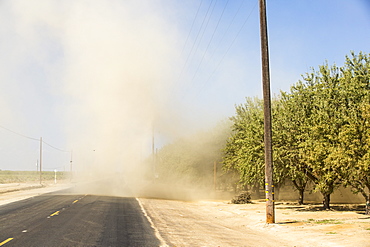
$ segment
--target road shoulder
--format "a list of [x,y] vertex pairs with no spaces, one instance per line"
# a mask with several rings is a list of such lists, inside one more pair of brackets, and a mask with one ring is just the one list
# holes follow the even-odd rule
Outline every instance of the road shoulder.
[[265,203],[256,201],[251,204],[230,204],[226,201],[199,201],[193,202],[140,198],[141,203],[166,242],[176,246],[181,246],[194,244],[206,246],[257,246],[278,246],[369,246],[368,241],[370,234],[370,218],[355,210],[341,211],[318,211],[316,207],[308,205],[303,206],[280,203],[276,205],[276,224],[265,224]]

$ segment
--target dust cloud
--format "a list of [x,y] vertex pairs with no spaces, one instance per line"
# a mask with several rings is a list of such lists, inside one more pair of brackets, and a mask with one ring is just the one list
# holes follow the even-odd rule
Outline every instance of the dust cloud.
[[[1,1],[0,33],[8,38],[1,42],[1,50],[7,59],[1,58],[0,80],[6,83],[7,93],[3,93],[0,102],[5,110],[2,115],[2,123],[30,136],[43,139],[65,150],[72,150],[71,155],[62,152],[60,158],[55,155],[60,150],[54,150],[42,161],[53,170],[58,166],[67,171],[73,170],[73,181],[80,184],[78,192],[129,196],[146,193],[144,188],[159,188],[168,191],[169,185],[153,186],[153,166],[148,160],[152,159],[153,135],[156,149],[165,143],[189,132],[189,122],[183,120],[184,103],[180,106],[181,99],[177,99],[179,75],[185,76],[181,71],[185,55],[181,53],[188,33],[179,27],[178,10],[183,3],[164,0],[160,1],[145,0],[141,1],[99,1],[13,0],[15,1]],[[32,162],[32,170],[38,158],[38,143],[31,139],[32,145],[32,153],[27,162]],[[196,109],[190,109],[191,115],[199,115]],[[182,10],[182,19],[186,15],[186,11]],[[44,148],[53,149],[45,144]],[[68,164],[71,156],[72,163]]]
[[[161,113],[170,111],[167,100],[173,86],[173,66],[176,62],[178,49],[176,33],[169,21],[163,18],[160,7],[156,7],[153,1],[115,1],[107,3],[102,1],[79,2],[69,5],[68,17],[63,23],[63,41],[65,70],[63,76],[63,90],[70,98],[63,110],[66,115],[66,127],[68,138],[74,145],[73,149],[76,154],[76,179],[86,179],[103,183],[93,193],[121,195],[127,193],[126,187],[132,191],[145,185],[144,175],[146,168],[142,162],[151,152],[153,130],[157,127]],[[93,186],[87,186],[91,191]]]
[[[132,191],[146,183],[144,176],[148,168],[143,162],[152,154],[152,134],[160,132],[163,137],[170,138],[182,132],[181,115],[177,110],[178,101],[174,101],[173,95],[176,79],[179,74],[181,50],[185,34],[180,33],[173,20],[177,6],[171,1],[82,1],[54,1],[44,0],[32,1],[17,0],[13,1],[1,1],[2,14],[0,32],[9,38],[1,41],[2,49],[7,60],[1,58],[2,71],[0,77],[3,82],[9,82],[6,86],[10,91],[3,93],[0,102],[5,110],[2,119],[2,124],[33,137],[39,138],[43,134],[43,139],[64,149],[71,150],[73,177],[74,182],[100,181],[104,186],[87,186],[91,193],[110,194],[126,194],[121,192],[130,186]],[[38,142],[33,144],[32,170],[38,156]],[[58,160],[45,159],[45,163],[57,164]],[[70,170],[70,165],[63,160],[63,166]]]

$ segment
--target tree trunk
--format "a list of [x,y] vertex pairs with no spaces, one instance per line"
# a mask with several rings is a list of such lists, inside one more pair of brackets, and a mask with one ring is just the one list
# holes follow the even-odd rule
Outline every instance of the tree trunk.
[[367,186],[369,192],[367,193],[364,188],[361,192],[361,193],[365,199],[366,200],[365,209],[365,215],[370,215],[370,186]]
[[330,194],[323,194],[323,208],[327,210],[331,209],[330,208]]
[[307,183],[304,183],[304,185],[299,184],[298,181],[294,180],[292,180],[292,182],[295,188],[298,190],[299,194],[298,204],[301,205],[305,204],[304,203],[304,194],[305,188]]
[[298,203],[299,205],[303,205],[304,203],[304,193],[305,189],[303,188],[304,189],[299,189],[299,198]]

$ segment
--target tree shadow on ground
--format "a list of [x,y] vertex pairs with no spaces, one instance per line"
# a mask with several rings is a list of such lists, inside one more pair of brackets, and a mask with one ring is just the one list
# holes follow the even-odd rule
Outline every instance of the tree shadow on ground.
[[[365,214],[365,205],[359,204],[335,204],[330,206],[330,209],[326,209],[321,205],[323,204],[311,204],[307,205],[299,206],[294,210],[299,211],[305,211],[309,212],[322,211],[337,211],[344,212],[342,211],[352,212],[356,212],[360,214]],[[294,208],[292,207],[291,207],[292,209]]]

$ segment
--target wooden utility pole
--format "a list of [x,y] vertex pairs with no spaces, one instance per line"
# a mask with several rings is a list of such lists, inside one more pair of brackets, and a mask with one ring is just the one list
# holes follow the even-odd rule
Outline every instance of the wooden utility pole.
[[273,169],[272,146],[271,102],[270,85],[269,62],[268,40],[267,29],[266,6],[266,0],[259,0],[260,18],[260,27],[261,45],[262,67],[262,80],[263,88],[264,110],[264,133],[265,155],[265,180],[266,202],[266,223],[275,223],[274,191],[273,176]]
[[42,184],[42,137],[40,137],[40,165],[39,163],[40,171],[40,184]]

